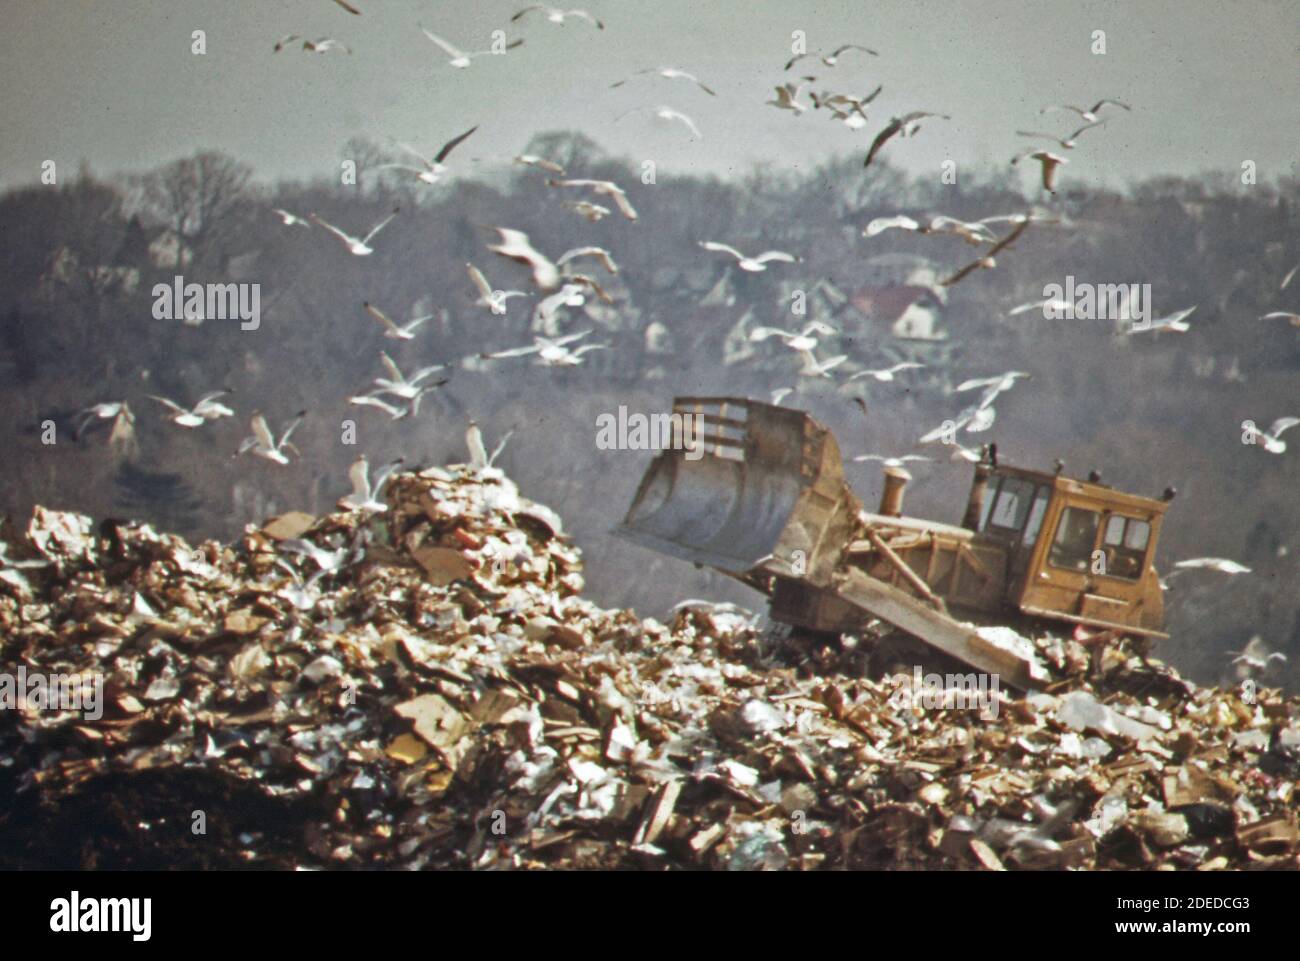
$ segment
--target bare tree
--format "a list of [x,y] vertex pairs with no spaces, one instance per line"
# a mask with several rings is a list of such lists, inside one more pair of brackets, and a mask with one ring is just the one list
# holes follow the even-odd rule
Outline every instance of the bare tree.
[[144,176],[141,184],[145,212],[170,228],[183,246],[197,256],[202,255],[219,233],[223,219],[228,217],[242,201],[250,198],[249,183],[252,172],[250,167],[219,151],[201,151],[192,156],[179,159]]

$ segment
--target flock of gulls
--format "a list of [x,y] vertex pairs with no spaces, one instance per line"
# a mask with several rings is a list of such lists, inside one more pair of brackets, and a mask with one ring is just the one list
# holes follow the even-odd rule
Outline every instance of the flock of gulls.
[[[508,313],[511,300],[534,298],[531,343],[404,371],[388,352],[380,353],[381,372],[365,390],[348,396],[348,404],[378,410],[394,420],[417,417],[422,397],[446,384],[455,367],[529,357],[545,367],[574,367],[607,344],[584,341],[591,331],[564,332],[565,308],[581,306],[590,296],[613,304],[597,271],[616,276],[620,268],[608,249],[585,245],[551,255],[519,228],[492,226],[497,239],[484,250],[527,269],[529,290],[501,289],[474,262],[465,265],[474,305],[497,318]],[[868,239],[892,230],[959,238],[980,254],[940,283],[948,287],[989,268],[1034,225],[1066,223],[1041,206],[1030,210],[966,221],[938,214],[925,223],[904,215],[875,218],[861,232]],[[1030,147],[1016,154],[1010,163],[1038,162],[1043,192],[1054,194],[1058,171],[1083,135],[1103,127],[1116,112],[1132,113],[1130,104],[1104,97],[1086,108],[1067,104],[1045,105],[1039,115],[1072,114],[1077,128],[1061,134],[1019,129],[1017,136],[1052,142],[1054,148]],[[538,188],[556,190],[569,210],[591,223],[616,214],[631,225],[639,215],[617,182],[568,177],[561,164],[541,156],[520,153],[513,162],[546,174]],[[1021,370],[959,383],[954,393],[980,391],[979,398],[918,440],[919,445],[946,443],[956,461],[976,462],[995,446],[968,447],[954,441],[956,432],[981,433],[994,425],[997,400],[1031,375]],[[871,125],[869,110],[884,88],[880,84],[864,95],[812,87],[818,76],[806,75],[777,85],[768,105],[796,116],[821,110],[853,131]],[[833,326],[814,320],[796,331],[761,325],[748,335],[752,342],[777,340],[799,360],[799,377],[833,381],[848,355],[817,356],[820,339],[839,333]],[[353,257],[373,256],[382,231],[401,214],[400,207],[357,235],[312,213],[271,209],[286,228],[321,229]],[[300,410],[275,434],[263,412],[251,414],[250,433],[233,456],[252,455],[283,467],[300,454],[290,439],[308,413]],[[407,143],[398,144],[413,162],[380,164],[376,169],[400,170],[427,187],[446,182],[453,153],[479,130],[478,124],[447,141],[432,156]],[[169,398],[149,394],[176,426],[191,431],[236,413],[222,402],[231,390],[204,393],[191,407]],[[752,274],[803,262],[799,255],[775,249],[749,255],[733,243],[700,238],[700,249]],[[362,455],[348,472],[353,491],[338,502],[343,510],[384,511],[379,492],[400,461],[388,465],[371,481],[368,460]],[[868,169],[895,138],[910,138],[932,122],[951,118],[931,110],[911,110],[892,117],[872,138],[862,166]],[[135,418],[126,400],[94,404],[76,415],[77,437],[98,424],[112,424],[112,439],[129,437]],[[717,91],[693,73],[670,65],[639,69],[609,85],[614,88],[657,81],[693,86],[705,96],[718,97]],[[511,16],[511,23],[538,19],[562,27],[573,21],[600,32],[606,24],[586,10],[529,5]],[[834,71],[844,61],[879,57],[877,50],[847,42],[825,52],[795,54],[784,65],[785,72],[808,60]],[[415,27],[459,69],[470,68],[476,59],[518,48],[524,39],[509,40],[496,50],[463,50],[419,23]],[[361,309],[395,342],[413,342],[432,314],[399,322],[374,303],[364,302]],[[292,33],[273,43],[274,54],[299,47],[304,52],[351,54],[352,48],[333,36],[308,39]],[[680,124],[696,138],[703,136],[693,119],[678,109],[663,105],[635,107],[615,119],[648,112],[661,121]],[[870,380],[881,386],[902,381],[899,376],[924,365],[904,361],[887,368],[856,371],[842,383]],[[1198,568],[1235,576],[1249,569],[1223,558],[1197,558],[1179,562],[1168,578]],[[1257,436],[1264,451],[1278,455],[1287,449],[1281,435],[1300,421],[1289,415],[1276,420]],[[1145,331],[1185,334],[1194,305],[1152,322]],[[466,441],[474,467],[489,467],[506,442],[488,457],[477,425],[471,422]],[[919,454],[896,456],[872,453],[853,458],[898,467],[930,458]],[[1072,305],[1041,299],[1012,308],[1010,316]],[[1300,315],[1279,311],[1264,315],[1300,326]],[[770,400],[777,405],[797,387],[773,389]],[[364,12],[345,0],[330,0],[354,17]],[[1299,265],[1284,276],[1279,289],[1287,289]],[[853,399],[865,411],[864,398]]]

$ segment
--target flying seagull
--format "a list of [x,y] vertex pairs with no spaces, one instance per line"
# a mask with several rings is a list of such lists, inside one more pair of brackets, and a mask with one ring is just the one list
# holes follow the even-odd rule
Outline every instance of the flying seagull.
[[326,222],[313,213],[309,217],[312,221],[337,236],[352,254],[358,256],[366,256],[371,254],[375,251],[369,244],[373,239],[397,214],[400,208],[395,208],[391,214],[374,227],[361,239],[354,237]]
[[273,53],[278,53],[287,47],[287,45],[297,40],[302,39],[299,35],[294,34],[290,34],[282,37],[273,45]]
[[702,134],[695,122],[687,115],[669,106],[661,105],[657,107],[642,106],[627,111],[615,118],[616,122],[632,114],[649,110],[653,110],[656,118],[666,122],[679,122],[686,126],[697,139],[702,139]]
[[187,409],[167,398],[155,395],[148,396],[168,407],[173,413],[170,419],[179,426],[189,429],[197,428],[207,422],[234,415],[234,411],[217,401],[218,398],[231,392],[224,389],[203,395],[193,408]]
[[446,368],[444,364],[431,365],[418,369],[409,378],[404,376],[389,355],[385,352],[381,352],[381,361],[388,375],[388,378],[375,378],[374,382],[381,390],[377,393],[388,393],[408,401],[414,399],[420,392],[424,381],[435,372]]
[[494,315],[501,315],[507,312],[507,302],[511,297],[520,296],[526,296],[525,292],[514,290],[494,290],[488,282],[484,274],[470,262],[466,266],[468,274],[479,296],[475,302],[475,306],[487,307]]
[[1018,130],[1015,132],[1020,136],[1047,139],[1059,144],[1062,149],[1066,150],[1073,149],[1076,145],[1077,138],[1083,133],[1096,127],[1104,125],[1105,121],[1093,121],[1079,128],[1064,139],[1046,133],[1022,131]]
[[1019,223],[1008,234],[987,251],[985,255],[965,266],[948,278],[940,282],[942,286],[952,286],[976,270],[981,269],[991,269],[996,267],[995,255],[1007,248],[1020,237],[1034,218],[1026,215],[1020,215]]
[[1127,333],[1170,331],[1184,333],[1190,329],[1190,325],[1186,322],[1186,318],[1192,314],[1197,308],[1193,307],[1178,311],[1171,315],[1153,320],[1148,324],[1130,327]]
[[297,413],[277,442],[271,432],[263,415],[255,412],[251,420],[253,435],[245,439],[240,445],[235,456],[239,456],[250,451],[255,455],[282,465],[288,464],[289,460],[283,450],[288,449],[301,456],[301,452],[288,440],[305,416],[306,410]]
[[565,203],[567,207],[575,212],[591,223],[599,222],[612,213],[611,209],[602,205],[583,200]]
[[1298,271],[1300,271],[1300,263],[1298,263],[1283,277],[1278,289],[1283,290],[1287,288]]
[[540,11],[544,13],[547,20],[554,24],[563,25],[567,18],[572,17],[584,20],[594,25],[601,30],[605,29],[603,22],[591,15],[588,11],[581,9],[563,10],[559,8],[539,4],[526,7],[515,14],[510,18],[512,22],[518,21],[527,14],[534,11]]
[[558,175],[561,177],[565,176],[566,170],[559,164],[536,155],[528,154],[521,154],[514,158],[515,162],[522,165],[535,167]]
[[1300,313],[1294,313],[1282,311],[1276,311],[1262,316],[1260,319],[1265,320],[1286,318],[1293,326],[1300,327]]
[[538,354],[541,363],[548,366],[573,366],[582,363],[581,355],[591,350],[604,348],[608,345],[588,344],[571,351],[567,345],[586,336],[591,331],[587,330],[557,338],[534,336],[534,343],[528,346],[481,354],[482,359],[497,359]]
[[1262,445],[1266,451],[1275,454],[1285,453],[1288,443],[1280,439],[1281,434],[1292,427],[1300,425],[1300,418],[1289,416],[1276,419],[1270,426],[1267,431],[1254,430],[1254,436],[1262,441]]
[[569,187],[586,188],[597,194],[611,198],[625,218],[632,221],[637,220],[638,216],[636,211],[629,202],[625,191],[614,182],[590,179],[571,179],[565,180],[549,179],[548,184],[553,187]]
[[829,372],[847,360],[847,355],[838,355],[819,362],[811,351],[801,351],[802,365],[798,372],[800,376],[833,379]]
[[[790,110],[797,115],[804,112],[808,109],[797,100],[799,94],[806,84],[796,84],[791,81],[774,87],[774,99],[765,102],[766,105],[770,105],[780,109]],[[803,78],[807,81],[816,78]]]
[[404,164],[380,164],[375,169],[400,169],[415,172],[417,180],[430,185],[438,183],[449,170],[443,162],[454,149],[478,129],[477,125],[447,142],[431,160],[427,160],[416,148],[404,143],[398,144],[404,149],[418,158],[422,166],[418,167]]
[[921,369],[926,365],[915,362],[900,362],[888,368],[875,370],[863,370],[852,375],[846,380],[851,381],[866,377],[871,377],[880,382],[890,382],[894,380],[897,373],[904,370],[915,369]]
[[1128,105],[1119,101],[1110,99],[1102,99],[1087,110],[1071,105],[1051,105],[1042,109],[1040,113],[1045,114],[1062,110],[1076,113],[1084,122],[1091,123],[1097,121],[1102,108],[1107,105],[1111,105],[1119,107],[1126,111],[1133,109]]
[[74,438],[79,440],[91,423],[97,421],[113,421],[112,436],[127,436],[131,434],[135,418],[127,402],[104,402],[96,404],[81,411],[76,416],[77,422],[74,426]]
[[[450,56],[449,65],[455,68],[461,69],[468,68],[471,64],[473,58],[486,55],[490,55],[495,52],[490,50],[467,52],[460,50],[450,43],[422,26],[417,24],[426,37]],[[505,45],[506,50],[515,49],[524,43],[524,39],[517,39]]]
[[[633,76],[639,76],[651,74],[670,80],[684,80],[694,84],[710,96],[716,96],[715,92],[691,73],[672,67],[662,67],[658,68],[650,68],[634,72]],[[629,77],[611,84],[611,88],[621,87],[632,78]]]
[[361,11],[354,6],[344,0],[334,0],[334,2],[348,12],[354,15],[361,15]]
[[400,458],[386,465],[377,475],[373,483],[370,479],[368,458],[363,454],[349,468],[349,479],[352,486],[352,493],[338,500],[338,507],[343,510],[379,513],[387,511],[387,503],[378,499],[380,492],[391,475],[404,461]]
[[382,400],[383,395],[392,393],[385,389],[379,389],[367,394],[350,396],[347,401],[352,405],[374,407],[387,413],[392,420],[396,420],[418,416],[420,403],[424,395],[446,384],[447,378],[421,385],[417,392],[401,406]]
[[859,455],[852,458],[855,462],[875,461],[879,461],[886,467],[902,468],[907,462],[918,461],[929,461],[930,458],[919,455],[905,455],[901,457],[888,457],[880,455],[868,454],[866,455]]
[[723,243],[708,241],[703,241],[698,244],[705,250],[726,253],[735,258],[740,268],[750,272],[763,272],[769,262],[779,262],[794,263],[799,262],[800,258],[785,252],[773,250],[765,252],[755,257],[748,257],[735,248]]
[[414,339],[416,330],[434,316],[432,314],[414,318],[403,325],[399,325],[384,313],[369,302],[363,302],[363,306],[367,313],[385,328],[384,336],[389,339],[402,340],[409,340]]
[[534,248],[526,233],[512,228],[492,227],[500,235],[501,243],[494,245],[489,245],[487,249],[502,256],[524,264],[531,269],[534,284],[540,289],[547,292],[555,290],[564,282],[570,281],[587,283],[595,288],[600,289],[590,278],[572,275],[560,269],[564,264],[580,257],[591,256],[599,258],[610,273],[618,273],[618,267],[602,247],[580,247],[567,251],[554,261]]
[[340,50],[347,55],[351,53],[350,48],[335,38],[324,37],[314,41],[310,40],[303,40],[302,49],[306,51],[318,53],[327,53],[333,50]]
[[747,338],[752,342],[760,342],[774,336],[781,338],[785,346],[797,352],[811,351],[818,344],[818,338],[811,335],[815,333],[827,336],[837,333],[837,329],[822,322],[814,320],[809,322],[797,333],[792,332],[779,328],[763,326],[756,327]]
[[273,212],[281,218],[283,225],[288,226],[300,225],[310,229],[310,224],[306,218],[302,218],[288,211],[281,208],[273,208]]
[[1228,559],[1212,557],[1201,557],[1176,562],[1174,566],[1177,569],[1206,569],[1226,574],[1233,575],[1251,572],[1251,569],[1237,562]]
[[905,137],[910,137],[920,129],[920,121],[931,117],[948,120],[950,116],[924,111],[915,111],[899,117],[895,117],[875,138],[864,161],[864,168],[868,166],[884,146],[887,141],[899,133]]
[[813,54],[806,53],[797,55],[788,60],[783,69],[789,71],[796,62],[807,57],[817,57],[826,66],[833,67],[837,65],[839,57],[850,50],[857,50],[878,57],[877,51],[858,44],[849,43],[842,45],[827,55]]
[[890,229],[905,229],[921,234],[948,234],[959,237],[972,245],[991,244],[996,241],[996,237],[984,221],[968,222],[945,216],[935,216],[927,226],[905,215],[896,216],[876,218],[869,222],[863,231],[863,236],[872,237]]
[[1056,172],[1059,167],[1069,162],[1066,158],[1046,150],[1028,150],[1017,155],[1011,160],[1012,165],[1018,165],[1021,160],[1028,158],[1038,160],[1041,165],[1041,179],[1043,188],[1050,193],[1055,193],[1054,187]]
[[1049,310],[1062,314],[1069,319],[1073,319],[1076,303],[1058,298],[1049,298],[1019,305],[1009,310],[1007,316],[1015,316],[1032,311],[1041,310],[1045,313]]

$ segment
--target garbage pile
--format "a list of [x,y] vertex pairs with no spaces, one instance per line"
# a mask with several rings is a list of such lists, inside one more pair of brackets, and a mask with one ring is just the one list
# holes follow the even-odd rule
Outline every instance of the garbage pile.
[[[1272,690],[1196,688],[1163,665],[1123,646],[1095,650],[1070,637],[1025,638],[1053,678],[1040,693],[971,690],[906,662],[870,672],[871,635],[828,648],[775,638],[742,609],[688,601],[667,625],[584,600],[581,556],[552,511],[526,500],[499,470],[453,466],[395,475],[386,489],[387,509],[278,516],[232,545],[192,544],[144,525],[37,509],[24,529],[0,528],[0,663],[9,683],[0,696],[0,867],[89,867],[821,869],[1216,869],[1297,867],[1300,844],[1294,813],[1300,754],[1297,704]],[[60,678],[100,679],[101,700],[72,711],[54,697]],[[47,678],[45,699],[29,697],[33,677]]]

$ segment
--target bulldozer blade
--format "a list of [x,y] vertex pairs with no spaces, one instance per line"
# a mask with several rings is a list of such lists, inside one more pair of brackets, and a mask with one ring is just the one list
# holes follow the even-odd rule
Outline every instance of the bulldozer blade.
[[827,583],[861,506],[845,483],[839,449],[832,435],[804,412],[740,398],[683,398],[675,399],[672,413],[682,419],[684,444],[658,454],[645,475],[624,520],[614,533],[664,553],[740,576],[757,568],[803,579],[810,583]]

